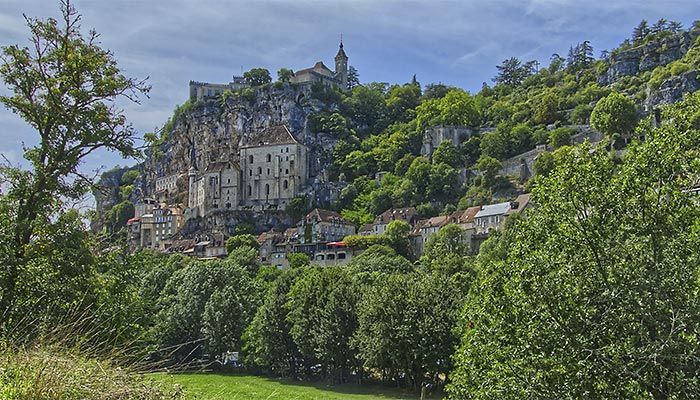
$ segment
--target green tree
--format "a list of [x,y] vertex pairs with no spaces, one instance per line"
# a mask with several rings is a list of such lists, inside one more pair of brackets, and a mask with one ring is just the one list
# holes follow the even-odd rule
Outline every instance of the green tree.
[[607,97],[603,98],[597,102],[590,116],[590,122],[593,127],[613,139],[613,144],[616,135],[626,135],[632,133],[637,122],[636,110],[633,102],[623,94],[616,92],[612,92]]
[[548,145],[554,149],[567,145],[571,144],[572,129],[564,127],[560,127],[553,130],[549,132],[549,138]]
[[291,69],[285,68],[280,68],[277,73],[278,81],[286,83],[289,83],[292,78],[294,77],[294,73]]
[[137,151],[134,147],[134,132],[120,108],[113,106],[115,99],[121,98],[137,102],[140,95],[146,95],[150,89],[144,82],[123,76],[111,52],[100,48],[97,42],[98,34],[93,30],[85,37],[80,33],[79,16],[69,2],[62,5],[62,22],[51,18],[44,21],[27,17],[31,47],[7,46],[2,48],[0,76],[9,89],[9,94],[0,96],[0,103],[29,123],[39,133],[38,144],[27,149],[24,153],[32,171],[4,171],[3,178],[6,189],[6,200],[13,201],[11,258],[4,264],[6,269],[0,303],[0,322],[10,317],[15,303],[15,289],[27,248],[39,224],[60,207],[61,199],[79,199],[93,183],[78,170],[85,157],[102,149],[116,151],[125,157],[136,156]]
[[288,305],[289,313],[287,318],[291,323],[290,332],[301,353],[308,362],[306,368],[310,372],[311,362],[319,362],[326,377],[340,383],[345,382],[350,376],[350,371],[357,369],[358,363],[354,350],[350,345],[350,339],[356,330],[357,322],[355,306],[359,298],[359,292],[355,289],[353,281],[345,268],[333,267],[307,268],[290,289]]
[[304,253],[294,252],[296,253],[291,253],[287,256],[290,268],[294,269],[295,268],[301,268],[310,265],[310,259],[308,255]]
[[503,84],[513,86],[520,85],[527,76],[531,74],[531,70],[526,66],[521,64],[520,60],[514,57],[504,60],[497,68],[498,72],[497,76],[492,79],[497,84]]
[[700,328],[698,289],[698,223],[700,215],[696,199],[685,191],[698,177],[700,166],[696,161],[700,142],[700,131],[691,125],[692,116],[700,111],[700,96],[695,95],[663,112],[666,123],[655,130],[647,120],[639,127],[648,140],[631,146],[622,162],[615,161],[604,149],[594,150],[583,144],[561,154],[553,171],[533,187],[533,196],[538,206],[496,238],[483,244],[479,258],[479,276],[465,308],[462,343],[454,358],[457,365],[449,392],[456,398],[605,398],[662,399],[691,397],[699,390],[698,365],[700,350],[694,333]]
[[387,226],[385,233],[391,247],[399,254],[405,257],[409,258],[411,254],[409,235],[412,228],[408,222],[401,220],[395,220],[390,222]]
[[279,376],[288,376],[296,378],[300,375],[299,365],[304,363],[298,348],[290,333],[291,325],[287,318],[288,312],[287,304],[289,299],[288,293],[302,269],[289,269],[282,272],[276,280],[272,282],[253,318],[243,335],[244,344],[243,353],[245,362],[250,366],[261,368],[267,373]]
[[476,165],[477,170],[479,170],[482,174],[485,185],[488,186],[492,185],[495,181],[495,178],[502,166],[500,162],[495,158],[484,155],[482,155]]
[[435,150],[432,157],[435,164],[444,163],[454,168],[457,168],[461,166],[462,162],[460,153],[457,147],[454,146],[451,141],[443,141]]
[[349,115],[353,124],[357,127],[358,131],[365,133],[377,133],[385,128],[384,123],[387,110],[386,103],[383,92],[377,88],[373,88],[370,86],[357,86],[352,89],[351,96],[346,99],[345,104],[349,111]]
[[359,74],[357,70],[354,66],[350,66],[348,69],[347,84],[347,89],[351,90],[356,87],[360,85]]
[[159,348],[174,348],[171,353],[172,361],[180,361],[200,357],[207,352],[212,360],[225,350],[233,350],[238,348],[241,333],[249,323],[257,305],[257,290],[253,278],[248,271],[233,259],[221,261],[194,262],[175,272],[168,280],[159,300],[159,308],[154,329]]
[[272,80],[269,70],[262,68],[253,68],[243,73],[243,77],[247,83],[254,87],[261,86],[270,83]]
[[420,273],[381,275],[366,291],[358,305],[358,326],[353,342],[366,368],[382,371],[385,379],[394,378],[397,383],[402,381],[401,375],[406,374],[406,382],[412,387],[417,390],[424,381],[431,381],[426,376],[436,377],[442,373],[447,374],[450,370],[450,356],[457,340],[453,329],[463,302],[463,295],[457,282],[449,276]]
[[230,237],[226,240],[225,245],[227,253],[233,253],[237,249],[243,247],[248,247],[257,250],[260,246],[255,236],[251,234],[239,234]]
[[387,114],[392,122],[407,122],[415,117],[415,109],[420,103],[421,90],[419,85],[409,84],[402,85],[404,86],[395,85],[391,87],[387,95],[386,106],[387,104]]

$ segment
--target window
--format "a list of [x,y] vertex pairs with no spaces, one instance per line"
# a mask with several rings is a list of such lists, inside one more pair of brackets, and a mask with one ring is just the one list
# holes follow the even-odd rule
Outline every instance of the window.
[[337,258],[343,260],[341,259],[346,259],[346,253],[338,253]]
[[267,154],[267,162],[271,162],[271,154]]
[[294,162],[295,164],[294,160],[291,160],[290,163],[290,167],[293,168],[294,168]]
[[252,176],[253,174],[253,172],[251,168],[249,171],[249,175]]
[[288,182],[289,181],[285,180],[283,182],[283,189],[288,189]]
[[289,156],[286,156],[285,161],[289,161]]
[[335,260],[335,255],[333,254],[328,254],[327,256],[327,260]]
[[265,187],[265,192],[266,196],[269,196],[270,192],[270,188],[269,184],[266,184]]
[[250,155],[249,158],[249,162],[251,165],[254,161],[254,159],[253,155]]
[[258,167],[257,174],[260,175],[262,174],[262,168],[260,167]]
[[270,168],[267,168],[267,175],[270,175]]
[[230,185],[231,181],[229,177],[227,180],[227,184],[228,182]]
[[248,196],[252,196],[252,188],[249,184],[248,187]]
[[285,169],[285,174],[289,175],[287,174],[289,174],[289,169]]

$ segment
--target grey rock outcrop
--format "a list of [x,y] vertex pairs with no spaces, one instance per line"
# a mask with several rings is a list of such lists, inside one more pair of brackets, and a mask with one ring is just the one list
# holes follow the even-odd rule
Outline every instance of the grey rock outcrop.
[[693,44],[696,38],[700,34],[697,30],[685,31],[661,40],[652,42],[619,52],[610,56],[607,61],[607,71],[598,77],[598,83],[602,85],[608,85],[613,83],[625,76],[632,76],[641,72],[653,70],[656,67],[665,65],[671,62],[682,58]]
[[646,99],[644,103],[646,110],[652,110],[656,107],[663,104],[671,104],[682,100],[684,94],[694,92],[700,89],[700,82],[697,69],[692,71],[688,71],[679,76],[672,77],[666,80],[660,85],[658,89],[654,90],[648,87]]

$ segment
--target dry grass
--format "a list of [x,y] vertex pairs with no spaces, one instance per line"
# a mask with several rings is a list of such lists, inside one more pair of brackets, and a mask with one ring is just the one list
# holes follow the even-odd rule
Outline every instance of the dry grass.
[[138,399],[149,400],[180,399],[184,397],[179,386],[157,382],[129,368],[117,366],[114,362],[108,359],[98,359],[82,355],[77,351],[50,345],[37,345],[27,348],[15,348],[0,341],[0,399],[7,400],[98,400],[115,400]]

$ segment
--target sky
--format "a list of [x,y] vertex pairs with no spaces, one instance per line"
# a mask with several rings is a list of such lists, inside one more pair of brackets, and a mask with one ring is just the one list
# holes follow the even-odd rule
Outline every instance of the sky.
[[[267,67],[273,75],[282,67],[297,69],[309,67],[319,60],[332,68],[341,34],[349,61],[359,72],[361,82],[406,83],[415,74],[422,85],[439,82],[475,92],[495,75],[495,66],[505,59],[514,56],[524,60],[538,59],[545,66],[553,52],[565,55],[571,45],[589,39],[597,56],[601,50],[615,48],[643,18],[653,22],[661,18],[680,21],[687,27],[700,17],[700,0],[641,1],[637,0],[511,0],[453,1],[435,0],[413,1],[351,0],[335,1],[305,0],[255,1],[193,0],[74,0],[73,4],[82,15],[82,30],[94,29],[101,34],[102,46],[112,51],[125,74],[137,78],[147,77],[152,89],[150,96],[139,105],[119,101],[129,120],[141,135],[163,125],[177,105],[187,100],[189,80],[226,83],[235,75],[254,67]],[[0,0],[0,45],[27,44],[28,31],[22,15],[43,18],[59,15],[59,0]],[[0,153],[13,164],[27,167],[22,158],[22,147],[36,144],[37,134],[25,123],[5,108],[0,108]],[[136,162],[108,152],[101,152],[89,158],[80,168],[85,172],[108,169],[116,165],[131,165]],[[0,82],[0,93],[8,94],[7,88]]]

